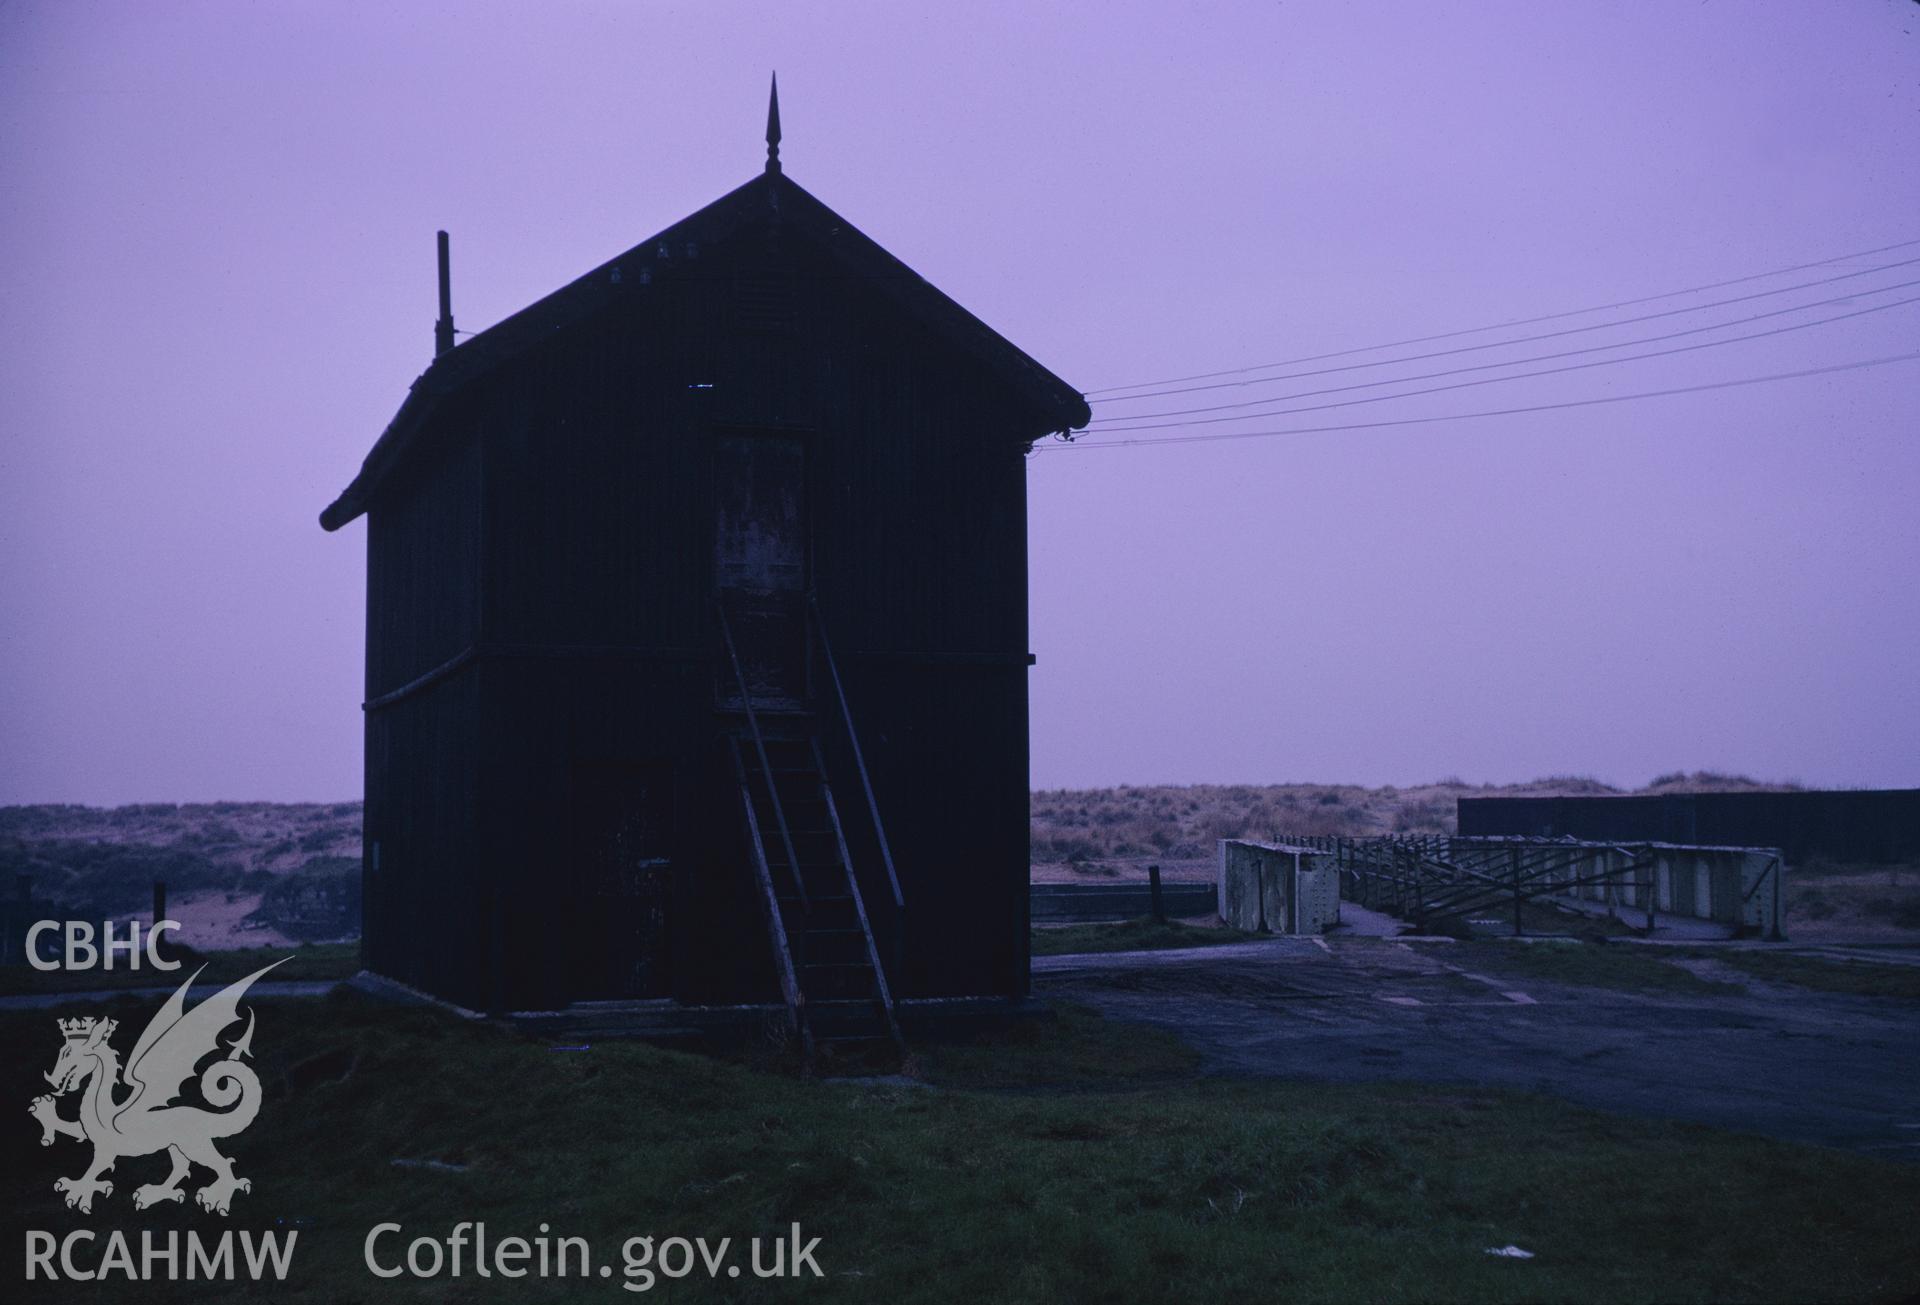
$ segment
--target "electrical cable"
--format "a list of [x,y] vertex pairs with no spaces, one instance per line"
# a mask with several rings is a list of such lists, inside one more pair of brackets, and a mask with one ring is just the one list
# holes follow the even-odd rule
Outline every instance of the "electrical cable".
[[1263,431],[1223,432],[1191,436],[1147,437],[1086,443],[1066,441],[1035,447],[1034,453],[1176,444],[1190,444],[1384,428],[1544,412],[1727,389],[1825,375],[1920,360],[1920,351],[1801,370],[1633,393],[1481,411]]
[[[1802,289],[1812,288],[1920,263],[1920,258],[1912,258],[1787,286],[1690,306],[1553,331],[1387,359],[1302,372],[1123,395],[1101,400],[1102,403],[1116,403],[1176,394],[1271,383],[1284,380],[1423,360],[1596,331],[1747,302]],[[1202,379],[1206,376],[1232,375],[1368,352],[1397,345],[1366,347],[1176,379]],[[1423,338],[1427,340],[1446,338],[1492,328],[1479,328]],[[1139,389],[1139,385],[1114,389]],[[1424,342],[1411,339],[1401,344]],[[1089,395],[1112,391],[1090,391]],[[1171,381],[1141,384],[1167,384]],[[1531,321],[1551,320],[1542,317]],[[1557,314],[1555,318],[1574,314]]]
[[[1150,419],[1250,406],[1245,403],[1141,415],[1137,418],[1117,418],[1108,420],[1134,423],[1123,425],[1089,424],[1086,434],[1209,425],[1411,397],[1457,389],[1506,382],[1674,355],[1770,337],[1872,314],[1919,302],[1920,296],[1913,296],[1848,312],[1722,339],[1619,357],[1426,388],[1297,408],[1266,409],[1227,416],[1202,417],[1189,421],[1158,422]],[[1591,352],[1595,349],[1582,349],[1501,363],[1479,365],[1356,385],[1330,387],[1260,400],[1254,403],[1288,402],[1294,399],[1454,375]],[[1740,323],[1723,323],[1710,328],[1697,328],[1601,348],[1623,347],[1669,339]],[[1761,320],[1781,313],[1769,313],[1742,320]],[[1920,280],[1906,282],[1903,286],[1920,285]]]

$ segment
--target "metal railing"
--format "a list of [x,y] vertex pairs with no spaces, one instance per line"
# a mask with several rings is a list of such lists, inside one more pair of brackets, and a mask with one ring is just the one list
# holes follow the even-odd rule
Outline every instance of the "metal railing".
[[[1286,840],[1331,856],[1339,869],[1343,895],[1362,906],[1407,916],[1420,925],[1434,919],[1512,908],[1515,932],[1523,931],[1523,907],[1534,900],[1605,904],[1609,914],[1645,911],[1647,932],[1653,931],[1660,910],[1661,884],[1673,885],[1682,865],[1709,866],[1705,898],[1694,897],[1692,916],[1741,928],[1756,927],[1772,939],[1781,939],[1779,899],[1782,858],[1773,850],[1549,839],[1423,835],[1389,835],[1364,838],[1301,836]],[[1769,859],[1734,895],[1721,882],[1729,857],[1745,860],[1740,876],[1750,876],[1756,856]],[[1745,909],[1762,889],[1771,886],[1773,901],[1758,920]]]

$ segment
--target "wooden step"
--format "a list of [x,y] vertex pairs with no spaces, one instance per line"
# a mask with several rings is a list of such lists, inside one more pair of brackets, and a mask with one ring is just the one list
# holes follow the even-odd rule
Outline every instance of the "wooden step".
[[811,963],[844,963],[871,966],[865,934],[857,928],[837,929],[808,928],[804,926],[789,931],[790,948],[803,953]]
[[732,741],[737,777],[760,840],[755,854],[771,878],[777,912],[776,937],[791,963],[792,982],[797,986],[803,1030],[814,1042],[848,1044],[898,1044],[898,1034],[889,1008],[886,979],[878,963],[836,823],[818,740],[810,730],[795,737],[791,720],[780,739],[738,734]]
[[[833,832],[823,805],[802,800],[793,800],[782,796],[781,811],[789,833],[808,832],[832,837]],[[763,831],[777,841],[779,837],[779,824],[770,801],[763,797],[755,797],[755,817],[761,822]]]

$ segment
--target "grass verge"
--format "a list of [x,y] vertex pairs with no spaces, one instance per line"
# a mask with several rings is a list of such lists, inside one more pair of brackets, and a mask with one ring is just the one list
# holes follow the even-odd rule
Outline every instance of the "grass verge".
[[196,982],[196,993],[202,985],[229,983],[277,961],[286,960],[267,979],[272,982],[336,980],[350,978],[361,969],[359,942],[234,949],[188,955],[178,970],[158,970],[148,967],[143,954],[141,969],[127,969],[124,957],[116,956],[116,969],[38,971],[27,966],[0,968],[0,995],[25,995],[66,992],[148,988],[172,990],[204,963],[206,970]]
[[1092,923],[1036,928],[1031,931],[1033,956],[1190,948],[1260,940],[1269,936],[1232,928],[1189,925],[1177,920],[1162,922],[1144,918],[1112,923]]
[[1744,991],[1743,985],[1705,979],[1643,947],[1558,941],[1529,943],[1482,942],[1465,944],[1446,954],[1448,959],[1464,966],[1519,979],[1616,990],[1706,995],[1736,994]]
[[[631,1043],[568,1052],[430,1010],[384,1007],[343,992],[324,1000],[260,1002],[256,1052],[267,1099],[255,1126],[224,1144],[253,1185],[226,1221],[170,1204],[134,1215],[127,1195],[165,1169],[154,1157],[123,1160],[117,1189],[88,1217],[63,1209],[50,1184],[84,1165],[79,1144],[41,1148],[27,1119],[0,1132],[8,1223],[17,1228],[298,1229],[299,1245],[285,1283],[112,1283],[113,1300],[623,1300],[622,1241],[638,1235],[721,1238],[780,1237],[799,1221],[828,1281],[657,1281],[671,1299],[1054,1300],[1858,1300],[1902,1297],[1920,1278],[1909,1212],[1920,1202],[1920,1167],[1587,1111],[1545,1099],[1471,1090],[1208,1080],[1114,1092],[1107,1071],[1141,1033],[1072,1011],[1051,1028],[1080,1049],[1062,1058],[1038,1025],[978,1045],[1006,1065],[1051,1063],[1054,1092],[804,1081]],[[393,1259],[415,1235],[444,1239],[461,1220],[484,1220],[490,1236],[584,1236],[611,1278],[373,1280],[361,1258],[368,1230],[383,1220],[403,1225]],[[30,1100],[59,1043],[51,1011],[0,1015],[0,1100]],[[933,1077],[949,1083],[991,1081],[979,1068],[933,1053]],[[121,998],[109,1009],[136,1028],[153,1002]],[[1533,1260],[1493,1259],[1484,1249],[1514,1243],[1536,1253]],[[1076,1088],[1079,1073],[1102,1075],[1103,1091]],[[73,1299],[101,1297],[98,1282],[70,1288]]]
[[1920,1000],[1920,967],[1887,963],[1838,961],[1789,953],[1740,948],[1728,948],[1696,953],[1740,970],[1766,982],[1788,984],[1821,991],[1854,995]]
[[1174,1034],[1154,1026],[1112,1023],[1087,1007],[1058,1002],[1050,1019],[1031,1019],[964,1042],[935,1043],[916,1050],[915,1061],[920,1077],[937,1086],[978,1089],[1107,1088],[1133,1086],[1191,1076],[1200,1058]]

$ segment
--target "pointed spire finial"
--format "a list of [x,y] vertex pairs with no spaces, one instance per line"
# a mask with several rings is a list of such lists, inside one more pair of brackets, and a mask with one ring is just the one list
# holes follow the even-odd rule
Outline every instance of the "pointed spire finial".
[[771,86],[766,135],[768,150],[766,171],[770,173],[780,173],[782,169],[779,157],[779,146],[781,139],[781,131],[778,100],[777,71],[773,76]]

